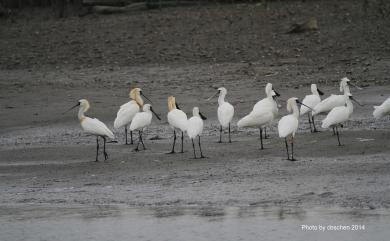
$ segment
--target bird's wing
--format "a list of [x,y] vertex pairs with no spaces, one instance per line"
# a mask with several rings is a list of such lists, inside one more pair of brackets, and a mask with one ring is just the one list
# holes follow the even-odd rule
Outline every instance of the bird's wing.
[[289,136],[290,134],[294,134],[298,127],[298,119],[296,118],[292,115],[288,115],[281,118],[278,124],[278,127],[279,137],[283,138]]
[[139,112],[140,109],[138,104],[134,101],[130,101],[127,103],[122,105],[118,111],[117,114],[116,118],[114,122],[114,127],[117,128],[123,127],[124,125],[128,125],[132,120],[134,118],[135,114]]
[[88,133],[101,136],[106,136],[112,139],[116,138],[115,137],[111,130],[102,122],[99,120],[95,118],[91,118],[87,117],[81,123],[84,130]]
[[169,124],[175,128],[179,128],[181,131],[185,131],[187,128],[188,122],[187,115],[182,111],[177,109],[173,109],[173,110],[169,112],[167,116],[168,122]]
[[338,106],[338,107],[333,108],[322,122],[322,128],[328,128],[333,125],[341,123],[349,119],[348,112],[346,111],[346,107],[342,106]]
[[225,103],[218,107],[217,113],[218,115],[218,119],[220,123],[223,127],[227,127],[228,125],[231,121],[234,115],[234,108],[230,103],[226,102]]
[[237,122],[238,127],[261,127],[272,122],[274,117],[273,113],[271,111],[259,112],[258,112],[254,110],[251,113],[239,120],[238,124]]
[[332,95],[330,96],[319,103],[314,107],[314,111],[313,114],[315,115],[323,112],[327,112],[338,106],[343,106],[345,103],[345,97],[342,95]]
[[302,102],[304,105],[301,105],[300,110],[300,114],[303,115],[310,111],[310,109],[307,106],[309,106],[310,108],[314,108],[315,106],[321,102],[321,100],[319,96],[315,95],[306,95]]

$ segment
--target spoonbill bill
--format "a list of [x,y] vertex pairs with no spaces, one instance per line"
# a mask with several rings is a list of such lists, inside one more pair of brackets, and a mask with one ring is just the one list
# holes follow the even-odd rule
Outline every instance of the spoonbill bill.
[[373,116],[377,119],[378,119],[386,115],[390,115],[390,97],[389,97],[379,106],[374,106],[375,111],[374,109]]
[[[146,99],[150,101],[143,93],[141,89],[139,88],[134,88],[129,92],[130,101],[120,106],[120,109],[118,110],[116,118],[114,122],[114,128],[117,129],[124,127],[125,129],[125,143],[127,146],[128,142],[128,134],[127,132],[128,126],[131,122],[136,114],[137,113],[142,109],[144,102],[141,96],[145,97]],[[129,144],[133,144],[133,135],[132,131],[130,131],[131,143]]]
[[[312,114],[311,116],[311,109],[313,109],[315,106],[321,102],[321,100],[320,95],[321,97],[324,93],[320,90],[318,89],[316,84],[311,84],[311,90],[312,94],[310,95],[306,95],[302,102],[302,103],[306,105],[301,105],[300,110],[300,114],[301,116],[306,114],[307,113],[311,132],[317,132],[317,131],[314,120],[314,116]],[[310,110],[308,107],[305,106],[309,106],[311,108]],[[313,131],[312,128],[312,123],[313,125]]]
[[[259,101],[254,105],[253,110],[256,110],[258,113],[269,109],[271,110],[274,116],[274,120],[277,117],[278,113],[278,107],[275,98],[280,96],[280,94],[274,90],[274,89],[271,83],[267,83],[265,88],[266,98],[263,99]],[[264,127],[264,138],[267,139],[268,137],[266,133],[266,127]]]
[[[261,147],[262,151],[264,149],[263,144],[263,129],[265,129],[267,125],[270,125],[273,121],[275,117],[275,115],[272,108],[254,108],[250,113],[241,119],[239,120],[237,124],[239,128],[248,127],[258,127],[260,131],[260,139]],[[273,95],[276,96],[276,94],[274,91]]]
[[228,133],[229,143],[231,143],[231,122],[234,115],[234,108],[229,102],[225,101],[225,97],[227,93],[227,92],[226,88],[222,87],[220,87],[216,93],[216,94],[209,98],[208,100],[212,100],[211,99],[219,94],[218,101],[219,106],[217,110],[218,119],[220,124],[220,136],[219,143],[222,143],[222,132],[223,128],[228,128]]
[[343,122],[347,121],[350,117],[353,112],[353,105],[351,101],[352,100],[353,100],[360,105],[362,105],[360,103],[356,101],[350,93],[346,94],[347,97],[346,102],[346,106],[338,106],[334,108],[330,111],[326,117],[322,122],[322,128],[328,128],[330,127],[335,128],[336,133],[338,141],[338,145],[341,146],[339,135],[338,126],[341,126]]
[[78,101],[78,102],[75,106],[71,107],[67,112],[79,106],[78,118],[80,122],[81,126],[85,133],[96,136],[96,143],[97,147],[96,154],[96,162],[98,161],[99,147],[99,137],[103,138],[104,143],[103,148],[103,152],[105,160],[109,159],[108,158],[108,155],[106,151],[106,139],[107,137],[113,140],[115,137],[111,130],[102,122],[99,120],[95,118],[91,118],[84,115],[85,111],[86,113],[90,107],[89,103],[86,99],[82,99]]
[[201,142],[200,135],[202,134],[203,128],[203,120],[204,120],[208,119],[200,112],[198,107],[194,107],[193,110],[193,116],[188,120],[187,133],[192,142],[193,149],[194,153],[194,159],[198,158],[196,156],[194,140],[197,136],[198,138],[198,142],[200,153],[200,158],[206,158],[203,155],[201,147]]
[[139,130],[139,140],[137,146],[134,150],[135,151],[139,151],[139,144],[141,143],[143,147],[144,150],[146,150],[142,137],[143,131],[146,127],[150,125],[152,120],[152,112],[156,117],[157,119],[161,120],[161,119],[154,111],[151,105],[146,103],[143,107],[143,112],[140,112],[136,113],[136,114],[131,122],[130,126],[130,130],[133,131]]
[[187,128],[188,120],[187,116],[179,107],[174,96],[169,96],[168,99],[168,109],[169,111],[167,115],[168,122],[171,127],[172,127],[173,131],[173,139],[174,137],[172,149],[170,153],[175,153],[176,133],[176,129],[180,130],[181,132],[181,153],[184,153],[183,148],[184,132],[185,132]]
[[[294,158],[294,148],[293,150],[294,140],[295,134],[298,128],[299,118],[299,110],[297,104],[305,105],[299,101],[297,97],[293,97],[287,100],[287,111],[292,114],[287,115],[281,118],[278,124],[278,127],[279,137],[285,139],[285,142],[287,154],[287,160],[293,161],[297,161]],[[291,145],[291,158],[290,158],[287,139],[289,137],[291,137],[290,141]],[[311,108],[307,106],[309,109]]]

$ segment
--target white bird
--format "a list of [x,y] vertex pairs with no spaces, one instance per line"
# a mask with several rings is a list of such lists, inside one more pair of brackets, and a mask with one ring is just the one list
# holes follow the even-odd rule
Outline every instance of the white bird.
[[[314,120],[314,116],[311,115],[311,111],[315,106],[321,102],[321,100],[320,96],[324,95],[323,94],[323,92],[318,89],[316,84],[311,84],[311,90],[312,94],[310,95],[306,95],[302,102],[302,103],[306,105],[301,105],[300,110],[300,114],[301,116],[307,113],[311,132],[317,132],[317,131]],[[311,126],[313,122],[313,131],[312,128]],[[305,106],[309,106],[311,109],[310,109],[307,107]]]
[[74,108],[78,106],[80,106],[78,114],[78,118],[81,124],[82,129],[88,134],[90,134],[96,136],[97,149],[96,154],[96,161],[98,161],[99,143],[99,137],[101,137],[102,138],[104,142],[104,146],[103,151],[105,159],[106,160],[108,159],[108,155],[105,148],[106,144],[106,138],[115,139],[115,137],[111,130],[102,122],[95,118],[91,118],[84,115],[85,111],[86,113],[90,107],[89,102],[85,99],[80,99],[77,104],[68,110],[69,111]]
[[215,96],[219,94],[218,101],[219,106],[217,110],[218,119],[220,124],[220,136],[219,143],[222,143],[222,128],[227,128],[228,126],[228,131],[229,143],[231,143],[231,122],[234,115],[234,108],[229,102],[225,101],[225,97],[227,93],[227,92],[226,88],[222,87],[220,87],[215,95],[214,95],[207,100],[209,100],[213,98]]
[[202,134],[203,128],[203,120],[204,120],[208,119],[203,115],[201,114],[198,107],[194,107],[193,110],[193,116],[188,120],[187,133],[192,142],[193,149],[194,153],[194,158],[197,159],[195,149],[194,140],[198,135],[198,142],[200,153],[200,158],[205,158],[202,153],[200,135]]
[[184,153],[183,148],[184,132],[185,132],[187,128],[188,120],[187,115],[181,110],[180,109],[176,102],[175,97],[169,95],[168,100],[168,109],[169,111],[167,115],[168,122],[171,127],[172,127],[174,134],[174,139],[172,149],[170,153],[175,153],[174,147],[175,149],[176,135],[176,129],[180,130],[181,132],[181,153]]
[[314,116],[318,115],[322,113],[326,113],[330,111],[334,108],[338,106],[342,106],[345,105],[346,101],[346,94],[350,94],[349,84],[350,80],[345,77],[341,79],[340,86],[340,92],[341,92],[345,93],[341,95],[336,95],[332,94],[327,98],[323,100],[314,107],[312,112],[312,116]]
[[[261,149],[264,149],[263,144],[263,128],[265,129],[266,126],[271,124],[273,121],[275,117],[274,113],[272,108],[263,108],[265,109],[258,108],[254,108],[250,113],[241,119],[239,120],[237,124],[239,128],[248,127],[255,127],[259,128],[260,132],[260,137]],[[275,97],[276,93],[274,93]]]
[[151,105],[146,103],[143,107],[143,112],[138,112],[134,117],[130,125],[130,130],[133,131],[139,130],[139,140],[137,146],[134,150],[137,151],[139,150],[139,144],[142,143],[144,151],[146,149],[142,138],[143,131],[146,127],[150,125],[152,120],[152,113],[155,115],[157,119],[161,120],[159,116],[155,113]]
[[[135,115],[142,109],[144,102],[142,98],[141,99],[141,95],[144,96],[147,100],[151,101],[144,95],[143,95],[142,90],[139,88],[135,88],[130,91],[129,96],[131,100],[128,102],[120,106],[120,109],[118,110],[116,118],[114,122],[114,128],[117,129],[124,127],[125,129],[125,142],[126,146],[128,144],[127,131],[128,126],[131,122]],[[130,145],[131,144],[133,144],[133,136],[132,131],[130,131],[131,141]]]
[[[287,160],[293,161],[297,161],[294,158],[294,151],[293,146],[295,134],[298,128],[299,118],[299,110],[297,105],[298,103],[304,105],[295,97],[293,97],[287,100],[287,109],[289,113],[293,112],[292,113],[281,118],[278,124],[278,127],[279,137],[285,139],[285,142],[287,154]],[[288,147],[287,138],[291,136],[291,160],[290,157]]]
[[390,97],[389,97],[379,106],[374,106],[375,111],[374,109],[373,116],[377,119],[378,119],[386,115],[390,115]]
[[[280,94],[274,90],[274,89],[271,83],[267,83],[265,88],[266,98],[263,99],[259,101],[254,105],[253,110],[255,110],[258,112],[262,112],[266,110],[271,110],[274,116],[274,120],[277,117],[278,113],[278,107],[275,98],[280,96]],[[264,127],[264,138],[267,139],[268,137],[266,133],[266,127]]]
[[353,112],[353,105],[351,101],[352,99],[360,105],[352,96],[350,93],[346,93],[346,105],[344,106],[338,106],[334,108],[330,111],[326,117],[322,122],[322,128],[328,128],[330,127],[335,128],[338,141],[338,145],[341,146],[340,140],[339,137],[338,126],[340,125],[344,122],[348,120]]

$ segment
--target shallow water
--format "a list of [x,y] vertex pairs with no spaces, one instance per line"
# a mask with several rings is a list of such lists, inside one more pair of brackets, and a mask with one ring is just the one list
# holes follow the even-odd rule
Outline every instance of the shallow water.
[[[24,205],[22,206],[1,206],[0,211],[0,240],[14,241],[27,240],[31,241],[40,240],[105,240],[209,240],[273,240],[387,240],[390,233],[388,226],[390,219],[390,211],[385,209],[379,210],[363,210],[335,208],[327,209],[308,209],[285,207],[266,208],[262,207],[192,207],[180,208],[174,207],[131,208],[120,206],[107,206],[47,207],[43,205]],[[347,226],[358,225],[359,230],[339,231],[314,231],[302,231],[302,225],[313,225],[318,228],[320,224],[326,229],[328,225],[342,225]]]

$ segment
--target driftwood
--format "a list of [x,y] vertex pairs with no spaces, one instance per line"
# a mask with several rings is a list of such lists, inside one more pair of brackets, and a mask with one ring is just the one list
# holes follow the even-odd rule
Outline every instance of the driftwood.
[[130,2],[126,0],[83,0],[82,3],[85,6],[117,6],[122,7],[128,5]]
[[125,6],[120,7],[110,6],[94,6],[91,8],[91,12],[102,14],[108,14],[123,13],[129,11],[139,10],[143,10],[147,9],[147,4],[144,2],[140,2],[142,3],[136,3]]
[[318,30],[318,26],[317,19],[313,18],[303,23],[293,24],[291,28],[287,33],[302,33],[307,31],[311,31]]

